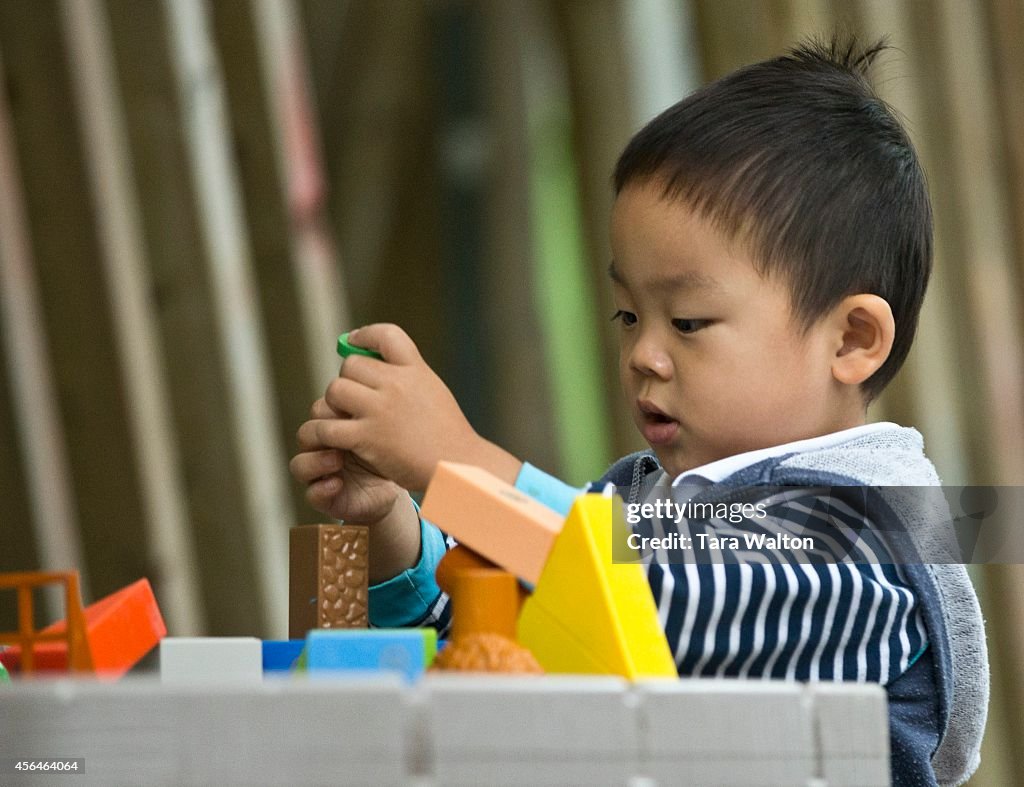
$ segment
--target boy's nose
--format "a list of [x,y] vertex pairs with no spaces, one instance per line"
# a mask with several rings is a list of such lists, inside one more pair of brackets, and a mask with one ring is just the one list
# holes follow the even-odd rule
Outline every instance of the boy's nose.
[[629,365],[632,370],[644,376],[656,376],[663,379],[670,379],[672,372],[672,366],[670,357],[653,342],[641,339],[633,348],[629,360]]

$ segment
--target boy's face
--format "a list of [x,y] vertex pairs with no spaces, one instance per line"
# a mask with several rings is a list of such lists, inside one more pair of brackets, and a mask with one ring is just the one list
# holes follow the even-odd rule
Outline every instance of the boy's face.
[[637,426],[671,476],[724,457],[850,427],[837,405],[839,383],[832,377],[831,362],[842,345],[821,321],[803,335],[791,314],[789,288],[781,278],[761,276],[741,243],[734,242],[682,202],[663,198],[660,182],[629,185],[619,194],[612,213],[611,236],[613,259],[611,270],[620,334],[620,379]]

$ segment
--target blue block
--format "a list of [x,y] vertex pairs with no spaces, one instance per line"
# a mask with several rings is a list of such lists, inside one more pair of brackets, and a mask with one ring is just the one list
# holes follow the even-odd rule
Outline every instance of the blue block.
[[262,666],[263,672],[287,672],[292,669],[305,644],[305,640],[272,640],[262,642]]
[[346,671],[398,671],[410,682],[419,678],[436,653],[436,631],[432,629],[363,629],[359,630],[314,630],[309,632],[306,641],[306,668],[310,674]]

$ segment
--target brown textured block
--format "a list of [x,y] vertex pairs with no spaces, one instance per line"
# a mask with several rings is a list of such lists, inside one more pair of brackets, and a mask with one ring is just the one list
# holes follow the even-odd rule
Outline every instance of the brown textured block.
[[368,527],[353,525],[319,524],[294,527],[290,532],[289,608],[289,639],[303,639],[310,629],[366,628],[368,624]]

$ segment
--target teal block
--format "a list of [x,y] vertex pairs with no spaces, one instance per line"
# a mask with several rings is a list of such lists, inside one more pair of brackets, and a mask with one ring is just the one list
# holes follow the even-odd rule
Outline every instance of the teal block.
[[407,681],[416,681],[432,661],[437,649],[436,630],[429,628],[419,629],[312,630],[308,634],[302,662],[309,674],[351,671],[392,671],[401,673]]

